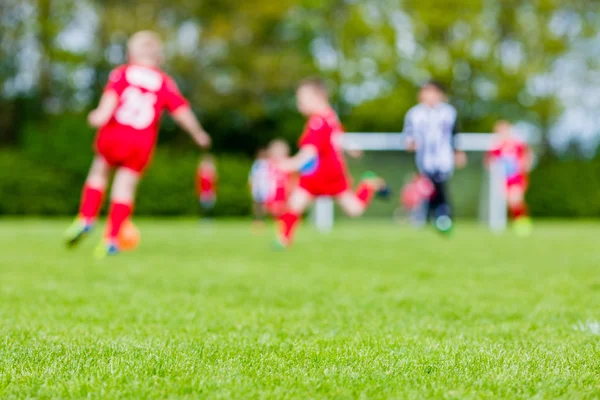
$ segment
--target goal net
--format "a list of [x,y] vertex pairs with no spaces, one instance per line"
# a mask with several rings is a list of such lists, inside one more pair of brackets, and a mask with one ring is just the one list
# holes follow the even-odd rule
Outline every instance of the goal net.
[[[506,229],[507,223],[505,181],[502,166],[495,164],[488,168],[484,168],[484,155],[491,148],[493,139],[492,134],[462,133],[457,136],[457,146],[468,153],[469,161],[467,167],[456,172],[451,182],[450,193],[454,213],[457,218],[479,220],[493,230],[500,232]],[[366,218],[383,218],[399,221],[406,221],[412,216],[400,205],[400,194],[403,187],[416,173],[414,154],[405,152],[405,139],[402,133],[347,133],[345,137],[344,147],[349,150],[363,150],[363,156],[357,160],[348,160],[352,176],[357,178],[367,171],[374,171],[387,181],[392,191],[389,201],[385,202],[375,201],[367,212]],[[320,198],[316,201],[313,213],[314,222],[320,231],[325,232],[332,230],[336,218],[345,218],[343,214],[335,209],[333,200],[329,198]],[[523,139],[531,142],[533,138],[523,137]]]

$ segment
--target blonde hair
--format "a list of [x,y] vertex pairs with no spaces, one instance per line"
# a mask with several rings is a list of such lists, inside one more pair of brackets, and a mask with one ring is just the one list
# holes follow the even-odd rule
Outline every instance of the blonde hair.
[[129,39],[127,44],[130,61],[144,64],[148,64],[152,66],[157,66],[162,63],[163,55],[163,45],[161,37],[156,32],[148,30],[145,30],[134,33]]
[[298,89],[307,88],[313,91],[324,98],[328,100],[330,96],[329,90],[326,83],[322,79],[318,78],[306,78],[299,84]]
[[270,142],[268,147],[267,152],[269,156],[273,156],[273,152],[279,150],[281,150],[283,154],[281,154],[282,156],[287,157],[289,156],[290,151],[290,147],[287,141],[286,141],[282,139],[275,139]]

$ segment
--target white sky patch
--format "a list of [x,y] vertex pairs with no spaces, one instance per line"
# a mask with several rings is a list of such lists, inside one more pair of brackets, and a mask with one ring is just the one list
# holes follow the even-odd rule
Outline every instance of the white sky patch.
[[553,64],[552,69],[547,75],[532,80],[528,88],[530,92],[536,94],[546,88],[551,86],[555,88],[555,92],[547,92],[548,95],[555,94],[564,107],[564,111],[557,119],[549,133],[549,141],[557,151],[562,152],[568,149],[573,144],[577,145],[581,154],[587,157],[592,157],[597,150],[600,139],[600,115],[598,111],[600,107],[600,72],[590,67],[590,63],[594,63],[600,56],[600,34],[593,38],[580,40],[573,45],[571,51],[563,56]]
[[472,43],[471,48],[471,54],[475,59],[482,60],[488,58],[491,51],[491,46],[485,41],[481,39],[477,39]]
[[377,28],[381,25],[382,21],[382,14],[379,6],[375,3],[370,2],[363,5],[362,9],[363,13],[362,17],[366,24],[373,28]]
[[224,94],[228,94],[232,92],[234,87],[234,82],[232,78],[229,74],[223,73],[219,73],[213,81],[213,86],[218,93]]
[[451,32],[452,39],[456,41],[462,41],[468,39],[471,35],[472,29],[470,25],[463,21],[459,21],[452,27]]
[[201,28],[195,22],[191,21],[185,21],[179,28],[177,32],[176,41],[177,46],[180,53],[186,55],[192,55],[196,53],[198,49],[201,33]]
[[365,78],[373,78],[377,76],[378,74],[378,66],[375,60],[371,58],[365,57],[363,57],[360,61],[359,66],[360,64],[360,70],[362,74]]
[[413,25],[409,16],[405,13],[397,9],[390,14],[390,24],[394,29],[396,34],[395,37],[395,46],[398,53],[401,57],[412,59],[416,54],[418,46],[413,33]]
[[553,34],[559,37],[565,36],[571,38],[576,36],[583,30],[583,26],[580,16],[573,12],[568,10],[558,10],[554,12],[548,24],[548,27]]
[[335,70],[338,65],[338,54],[336,50],[328,39],[320,37],[312,41],[311,46],[311,50],[314,59],[320,69],[325,70]]
[[95,40],[99,22],[98,17],[93,7],[83,1],[76,2],[76,7],[73,11],[73,18],[61,33],[58,34],[55,40],[55,45],[63,50],[75,53],[87,53]]
[[520,42],[513,40],[504,40],[500,46],[499,53],[500,60],[505,71],[512,73],[517,72],[525,60],[525,53],[522,45]]
[[498,89],[496,84],[489,80],[484,78],[477,78],[473,83],[474,90],[481,99],[489,101],[494,99],[497,97]]
[[553,92],[554,86],[552,77],[547,74],[539,75],[530,78],[527,82],[527,91],[533,96],[540,98],[551,96]]

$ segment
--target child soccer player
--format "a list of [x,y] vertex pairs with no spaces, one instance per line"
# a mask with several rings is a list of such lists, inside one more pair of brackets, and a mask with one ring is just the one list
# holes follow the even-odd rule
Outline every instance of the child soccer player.
[[433,194],[434,190],[433,184],[431,182],[428,178],[418,174],[415,174],[407,184],[402,189],[400,201],[403,208],[409,215],[409,219],[413,226],[421,227],[427,223],[427,212],[426,208],[429,200]]
[[533,155],[528,145],[514,135],[512,125],[506,121],[498,121],[494,128],[496,139],[492,149],[489,153],[486,160],[488,165],[493,162],[497,162],[501,163],[505,174],[506,184],[507,205],[516,231],[519,235],[526,236],[530,234],[532,230],[531,221],[528,214],[528,208],[525,199],[529,181],[529,173],[532,167],[533,161]]
[[83,189],[79,214],[66,233],[66,241],[69,246],[74,246],[92,230],[99,214],[111,171],[116,170],[112,187],[110,208],[107,227],[104,238],[97,250],[98,257],[119,253],[117,241],[120,229],[132,213],[137,185],[140,178],[150,162],[155,145],[161,113],[165,110],[169,111],[176,122],[189,133],[200,147],[210,146],[210,138],[200,125],[185,99],[181,95],[173,79],[159,69],[162,59],[162,41],[156,33],[143,30],[133,35],[128,42],[128,64],[117,68],[111,73],[98,107],[89,114],[88,120],[90,125],[98,129],[95,145],[95,157]]
[[217,188],[218,176],[216,167],[214,157],[210,155],[206,155],[202,157],[197,169],[196,180],[196,185],[197,193],[201,210],[201,215],[206,216],[212,212],[217,200]]
[[429,200],[428,211],[428,216],[433,219],[436,229],[442,233],[449,234],[453,228],[452,212],[448,196],[448,183],[456,166],[461,167],[466,164],[466,153],[456,150],[454,140],[457,130],[457,112],[454,107],[446,103],[446,93],[443,85],[435,81],[431,81],[422,86],[419,95],[421,102],[406,114],[404,132],[407,138],[407,148],[416,153],[416,162],[419,172],[430,180],[434,186],[434,190]]
[[267,213],[266,206],[270,191],[270,170],[268,158],[268,151],[265,149],[261,149],[257,152],[256,159],[251,168],[249,176],[249,183],[253,204],[253,216],[255,224],[263,224]]
[[291,174],[279,168],[279,164],[289,158],[290,154],[290,147],[284,140],[276,139],[270,143],[268,148],[269,178],[271,185],[270,192],[266,204],[268,213],[275,218],[281,217],[287,209],[287,203],[292,186],[292,178]]
[[363,214],[375,194],[385,188],[385,182],[372,173],[365,174],[356,191],[351,191],[351,182],[345,160],[342,144],[344,129],[330,103],[328,91],[320,80],[309,79],[301,83],[297,91],[298,110],[309,119],[299,142],[299,152],[293,157],[279,163],[280,168],[285,171],[300,173],[299,185],[293,191],[288,202],[288,209],[279,219],[279,232],[277,246],[284,248],[290,246],[293,240],[295,229],[299,223],[300,217],[316,196],[332,196],[350,217],[357,217]]

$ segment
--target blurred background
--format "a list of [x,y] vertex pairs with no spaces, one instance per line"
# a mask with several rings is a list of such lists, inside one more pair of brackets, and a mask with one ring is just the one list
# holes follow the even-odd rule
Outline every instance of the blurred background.
[[[448,85],[452,102],[459,110],[463,132],[490,132],[494,121],[503,117],[516,123],[521,130],[542,134],[529,199],[534,217],[600,217],[600,159],[597,155],[600,133],[600,3],[581,0],[275,0],[151,0],[140,2],[124,0],[1,0],[0,5],[0,215],[75,215],[82,185],[92,157],[91,147],[94,133],[86,124],[85,115],[96,103],[110,70],[125,61],[125,45],[128,35],[140,29],[155,29],[166,39],[166,70],[174,76],[213,137],[221,181],[217,214],[221,216],[245,216],[251,210],[246,180],[254,152],[274,137],[283,137],[295,143],[304,123],[296,111],[293,95],[298,80],[316,74],[327,79],[334,92],[335,104],[348,131],[395,132],[402,130],[404,113],[415,104],[418,85],[432,76]],[[193,185],[198,152],[190,140],[166,117],[155,162],[141,185],[137,215],[194,215],[197,209]],[[388,156],[369,154],[360,164],[381,163],[401,185],[412,163],[397,163]],[[457,176],[462,194],[479,191],[481,180],[466,173]],[[463,205],[461,215],[476,214],[476,194],[471,203]],[[482,171],[480,160],[473,157],[472,171]]]

